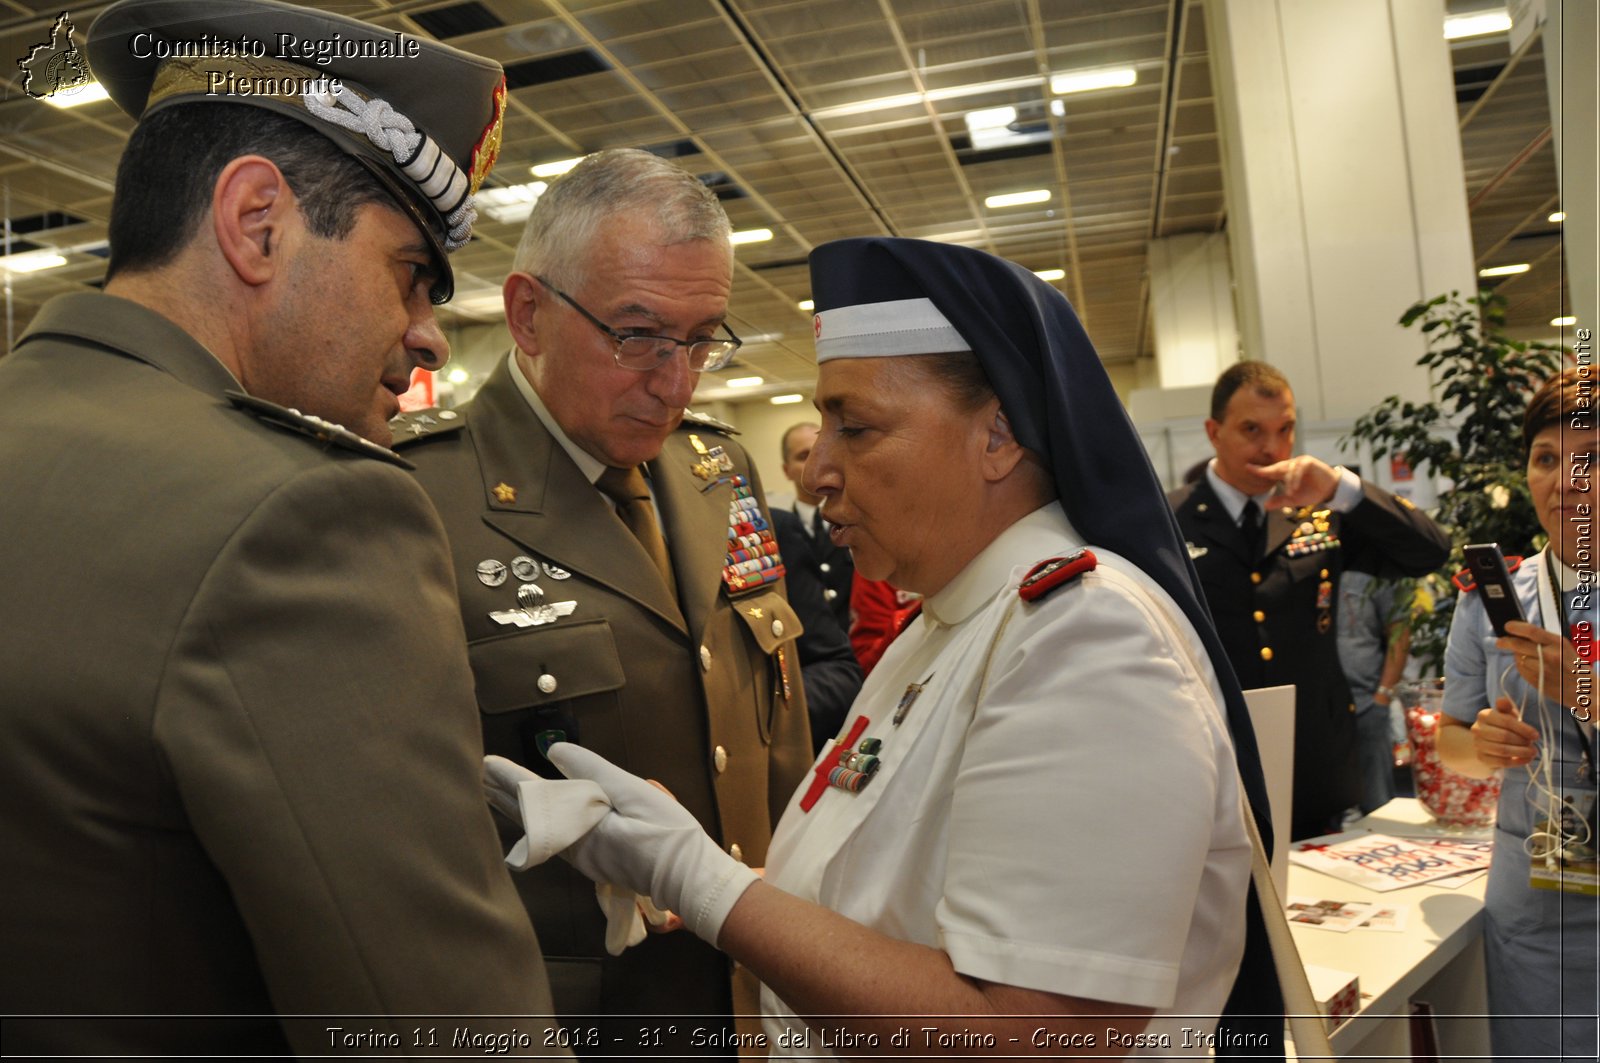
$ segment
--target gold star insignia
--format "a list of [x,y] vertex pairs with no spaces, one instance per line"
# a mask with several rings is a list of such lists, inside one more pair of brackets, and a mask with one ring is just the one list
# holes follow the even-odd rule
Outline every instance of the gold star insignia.
[[515,502],[516,498],[516,489],[504,482],[500,482],[491,489],[497,501],[503,504],[509,504]]
[[763,615],[763,610],[758,607],[752,607],[746,612],[754,619],[762,619]]

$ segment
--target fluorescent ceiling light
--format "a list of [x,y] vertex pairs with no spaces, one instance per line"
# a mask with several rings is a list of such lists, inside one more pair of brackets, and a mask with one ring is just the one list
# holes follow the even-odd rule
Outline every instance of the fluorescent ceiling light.
[[1072,72],[1054,75],[1050,79],[1050,90],[1057,95],[1111,88],[1133,86],[1137,81],[1137,71],[1131,67],[1120,67]]
[[[936,102],[992,92],[1037,88],[1042,80],[1037,76],[1024,77],[931,89],[925,94],[927,100]],[[921,104],[924,94],[912,92],[817,109],[810,113],[813,119],[827,119]]]
[[1034,271],[1036,276],[1045,281],[1050,282],[1054,282],[1064,279],[1066,272],[1062,269],[1056,268],[1038,271]]
[[474,205],[488,215],[493,221],[504,223],[517,223],[526,219],[539,198],[549,186],[544,180],[518,185],[480,189],[473,199]]
[[985,199],[985,206],[991,208],[999,208],[1040,203],[1050,200],[1051,192],[1046,189],[1039,189],[1020,192],[1003,194],[990,196]]
[[1527,272],[1530,268],[1529,263],[1519,263],[1481,269],[1477,272],[1480,277],[1491,277],[1512,275]]
[[783,405],[799,403],[803,401],[803,395],[795,393],[773,396],[770,400],[771,404],[776,405]]
[[534,176],[540,178],[552,178],[565,173],[573,168],[582,160],[583,156],[566,159],[534,165],[531,169]]
[[769,227],[731,232],[730,239],[732,244],[737,245],[769,241],[773,239],[773,232]]
[[1017,109],[1012,106],[1003,106],[972,111],[965,114],[965,123],[969,131],[1003,129],[1017,120]]
[[797,306],[800,310],[809,312],[814,310],[814,301],[810,299],[798,301]]
[[1576,322],[1576,316],[1561,316],[1552,319],[1550,323],[1552,326],[1561,327],[1573,326]]
[[1010,106],[1003,106],[969,112],[964,116],[972,149],[976,151],[986,151],[1016,144],[1030,143],[1038,139],[1047,139],[1050,133],[1046,129],[1042,135],[1019,133],[1011,127],[1018,119],[1017,108]]
[[1512,24],[1510,16],[1504,8],[1496,11],[1479,12],[1475,14],[1446,18],[1444,24],[1444,36],[1447,41],[1508,31]]
[[15,273],[29,273],[62,266],[67,263],[66,257],[51,250],[38,250],[29,252],[0,257],[0,267]]
[[102,84],[97,81],[89,81],[81,89],[64,91],[58,90],[44,98],[44,102],[61,109],[72,108],[107,99],[109,94]]
[[[1044,79],[1038,76],[1020,77],[929,89],[926,94],[911,92],[815,109],[809,113],[813,119],[823,120],[922,104],[923,100],[934,102],[996,92],[1037,89]],[[1137,84],[1137,71],[1133,66],[1070,72],[1054,75],[1050,79],[1051,91],[1056,94],[1129,86]]]
[[458,367],[450,370],[447,376],[447,380],[453,384],[461,384],[467,382],[470,378],[470,374],[463,368]]
[[747,388],[759,386],[764,382],[764,378],[760,376],[748,376],[728,379],[725,383],[728,388]]
[[1554,223],[1559,223],[1564,222],[1567,214],[1563,211],[1556,211],[1547,216],[1547,221]]

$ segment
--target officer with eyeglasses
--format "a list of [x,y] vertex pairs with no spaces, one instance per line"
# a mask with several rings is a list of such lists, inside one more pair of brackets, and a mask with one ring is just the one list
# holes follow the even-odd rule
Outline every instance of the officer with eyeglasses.
[[[810,765],[811,749],[796,639],[808,639],[786,599],[782,564],[755,469],[730,427],[686,411],[700,372],[727,366],[741,342],[726,325],[732,261],[729,221],[716,198],[696,177],[646,151],[608,150],[591,156],[551,185],[530,216],[503,291],[514,348],[463,410],[414,412],[392,422],[396,440],[439,509],[450,537],[488,751],[558,778],[541,753],[553,739],[574,741],[666,786],[732,856],[762,866],[774,820]],[[759,1011],[754,983],[692,934],[612,930],[611,947],[643,937],[617,956],[607,954],[607,925],[591,884],[557,859],[515,877],[543,947],[558,1011],[574,1030],[599,1029],[600,1037],[575,1048],[613,1051],[615,1036],[638,1039],[638,1015],[730,1017]],[[714,1020],[697,1020],[711,1045],[732,1043]],[[599,1015],[622,1016],[615,1028],[576,1020]],[[522,824],[503,823],[507,847],[522,835]]]

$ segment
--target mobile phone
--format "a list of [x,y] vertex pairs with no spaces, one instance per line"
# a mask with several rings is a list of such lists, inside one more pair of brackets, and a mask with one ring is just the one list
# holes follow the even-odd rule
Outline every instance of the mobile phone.
[[1498,543],[1465,545],[1463,552],[1475,584],[1475,589],[1498,637],[1504,637],[1506,622],[1525,620],[1520,604],[1512,587],[1504,557]]

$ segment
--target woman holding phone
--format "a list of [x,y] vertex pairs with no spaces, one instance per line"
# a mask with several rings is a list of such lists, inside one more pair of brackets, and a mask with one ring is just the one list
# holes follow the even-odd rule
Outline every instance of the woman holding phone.
[[1445,699],[1437,747],[1446,767],[1474,778],[1504,771],[1486,900],[1485,936],[1492,1049],[1497,1058],[1595,1058],[1596,973],[1595,816],[1593,637],[1596,618],[1596,586],[1594,461],[1600,453],[1600,436],[1593,405],[1594,367],[1572,367],[1547,381],[1530,400],[1524,422],[1528,488],[1549,545],[1511,571],[1511,586],[1526,621],[1510,621],[1499,637],[1478,594],[1461,596],[1447,647]]

